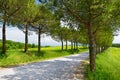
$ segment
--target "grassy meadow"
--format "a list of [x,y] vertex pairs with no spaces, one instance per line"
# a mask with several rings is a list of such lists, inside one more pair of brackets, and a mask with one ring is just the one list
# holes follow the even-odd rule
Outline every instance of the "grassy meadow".
[[38,55],[37,50],[37,48],[29,48],[29,52],[25,53],[24,54],[23,49],[11,49],[7,50],[7,51],[6,55],[1,55],[0,58],[0,67],[7,67],[21,64],[26,63],[32,62],[45,60],[53,58],[65,56],[73,54],[73,53],[76,54],[79,52],[83,52],[88,50],[81,47],[79,47],[79,50],[75,51],[74,50],[72,54],[71,52],[73,51],[70,50],[70,46],[68,47],[69,49],[67,50],[61,51],[61,47],[59,46],[56,47],[42,47],[41,50],[41,54],[43,55],[38,56],[37,53]]
[[97,55],[96,62],[96,71],[94,73],[90,72],[89,68],[87,65],[87,70],[86,74],[87,80],[120,80],[120,48],[116,48],[112,47],[113,48],[110,48],[100,54]]

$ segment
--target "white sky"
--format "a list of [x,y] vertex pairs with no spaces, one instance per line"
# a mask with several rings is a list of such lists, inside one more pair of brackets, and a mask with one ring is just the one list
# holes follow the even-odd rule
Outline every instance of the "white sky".
[[[6,31],[6,39],[8,40],[12,40],[18,42],[24,42],[25,38],[24,33],[22,31],[15,27],[9,27],[11,28],[7,28]],[[54,46],[61,45],[60,42],[58,42],[54,40],[49,36],[44,36],[46,35],[43,36],[42,34],[42,37],[41,42],[42,46],[49,46],[47,45]],[[38,42],[37,41],[38,39],[36,34],[34,32],[33,34],[29,36],[29,43],[33,43],[37,44]],[[0,28],[0,40],[2,37],[2,28]]]
[[118,36],[114,36],[114,38],[113,43],[120,43],[120,32]]
[[[18,28],[15,27],[9,27],[6,29],[6,38],[7,40],[13,40],[13,41],[17,41],[17,42],[24,42],[24,40],[25,38],[24,38],[24,33],[20,30]],[[60,42],[58,42],[52,39],[50,36],[44,36],[44,37],[42,36],[42,40],[41,43],[42,43],[42,46],[50,45],[50,46],[58,46],[58,45],[61,45],[61,43]],[[38,40],[37,35],[34,33],[32,35],[29,36],[29,43],[34,43],[37,44],[38,42],[37,41]],[[114,40],[113,43],[120,43],[120,35],[114,37]],[[0,27],[0,40],[2,38],[2,28]],[[1,25],[0,25],[1,26]]]

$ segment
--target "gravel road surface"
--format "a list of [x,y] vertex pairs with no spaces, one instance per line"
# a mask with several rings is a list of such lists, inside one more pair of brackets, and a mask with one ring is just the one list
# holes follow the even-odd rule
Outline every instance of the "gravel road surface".
[[1,69],[0,72],[0,80],[77,80],[79,79],[75,79],[73,75],[73,74],[75,71],[77,67],[78,66],[79,66],[81,61],[85,60],[89,56],[88,52],[84,52],[84,53],[72,55],[70,56],[58,58],[53,59],[40,62],[37,62],[24,65],[16,67],[10,68]]

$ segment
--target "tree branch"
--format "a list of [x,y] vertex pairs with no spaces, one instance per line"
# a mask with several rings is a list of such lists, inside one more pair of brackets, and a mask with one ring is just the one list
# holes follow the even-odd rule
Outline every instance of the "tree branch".
[[98,31],[100,27],[99,25],[93,33],[94,34],[96,34],[97,30]]
[[100,16],[104,13],[106,12],[101,12],[97,14],[93,14],[96,15],[91,18],[94,19]]
[[18,7],[16,10],[11,13],[8,17],[9,17],[13,16],[16,12],[20,10],[21,7]]
[[77,13],[69,8],[70,7],[67,7],[66,3],[63,2],[65,1],[62,1],[67,10],[70,14],[76,18],[76,20],[82,23],[86,24],[87,22],[82,19],[78,14],[79,13]]

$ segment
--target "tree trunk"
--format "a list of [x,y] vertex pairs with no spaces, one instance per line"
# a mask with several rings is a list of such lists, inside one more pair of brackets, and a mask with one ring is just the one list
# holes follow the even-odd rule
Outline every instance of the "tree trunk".
[[74,41],[74,51],[76,49],[76,45]]
[[73,50],[73,42],[71,40],[71,50]]
[[99,44],[99,48],[98,46],[99,50],[98,54],[99,53],[101,53],[101,46]]
[[98,54],[98,46],[96,44],[96,54]]
[[61,49],[63,52],[63,40],[61,38]]
[[104,47],[102,46],[101,48],[101,52],[103,52],[104,51]]
[[96,46],[95,48],[95,42],[93,33],[91,23],[88,23],[87,28],[88,28],[88,32],[89,42],[89,51],[90,65],[90,69],[93,73],[96,69],[95,61],[96,55],[96,51],[95,50]]
[[66,51],[68,47],[67,41],[66,39]]
[[25,28],[25,47],[24,52],[26,53],[28,50],[28,25],[26,23]]
[[2,51],[5,55],[6,51],[6,25],[5,27],[6,23],[6,19],[3,23],[2,34]]
[[38,37],[38,55],[40,55],[41,49],[41,29],[39,25]]
[[76,48],[78,51],[78,43],[76,41]]

